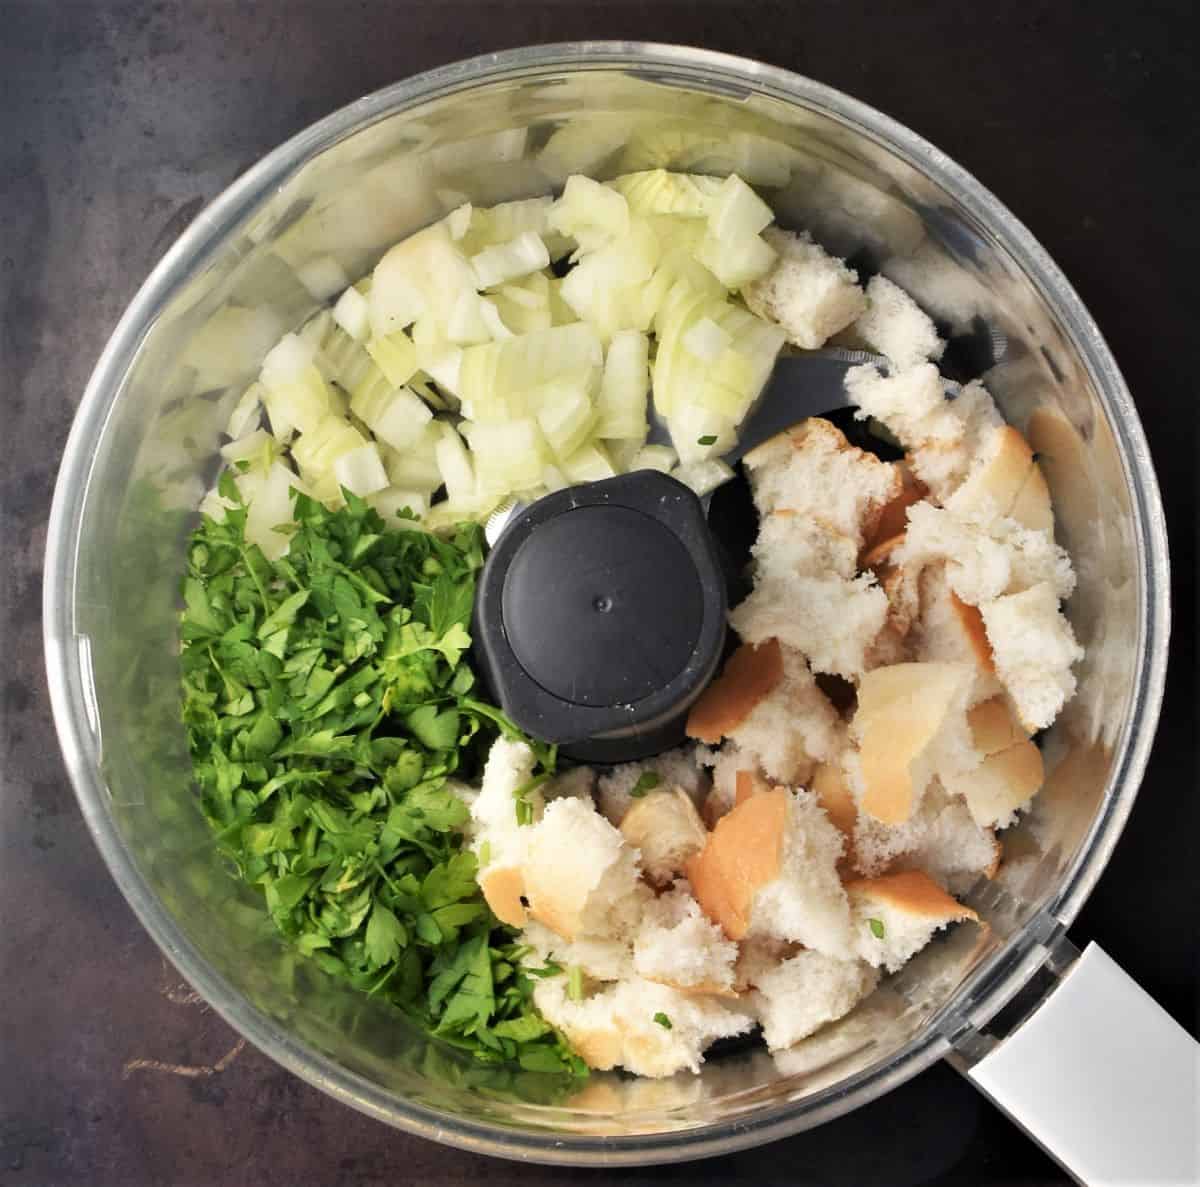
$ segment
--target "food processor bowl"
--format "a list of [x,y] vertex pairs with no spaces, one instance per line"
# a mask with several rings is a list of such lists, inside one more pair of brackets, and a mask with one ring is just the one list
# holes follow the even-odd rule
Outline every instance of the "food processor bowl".
[[[981,185],[930,144],[876,111],[820,84],[752,61],[677,46],[598,42],[519,49],[446,66],[368,96],[302,132],[250,169],[194,220],[139,291],[99,359],[70,436],[54,500],[46,564],[45,627],[51,698],[71,780],[100,851],[143,924],[185,977],[226,1020],[269,1056],[340,1101],[410,1132],[482,1153],[579,1165],[665,1162],[728,1152],[808,1128],[876,1097],[948,1054],[965,1067],[993,1048],[1071,961],[1062,937],[1105,865],[1133,803],[1150,748],[1162,696],[1168,633],[1168,563],[1163,514],[1145,438],[1128,391],[1099,332],[1070,285],[1028,231]],[[223,865],[195,796],[178,708],[177,592],[195,505],[218,471],[220,431],[267,347],[331,296],[341,277],[359,277],[397,240],[467,200],[481,205],[553,192],[574,171],[602,178],[656,166],[714,173],[740,172],[772,204],[782,225],[807,228],[831,250],[897,281],[936,318],[958,366],[983,380],[1038,452],[1080,583],[1065,609],[1085,650],[1077,695],[1042,741],[1048,782],[1019,826],[1005,834],[1001,871],[965,896],[987,926],[963,925],[935,942],[849,1016],[779,1056],[748,1045],[712,1054],[700,1074],[650,1082],[599,1072],[564,1100],[535,1075],[499,1075],[433,1043],[387,1006],[328,976],[277,938],[258,896]]]

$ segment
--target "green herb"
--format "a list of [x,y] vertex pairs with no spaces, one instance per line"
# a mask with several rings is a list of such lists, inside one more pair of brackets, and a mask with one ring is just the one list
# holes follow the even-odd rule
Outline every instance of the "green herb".
[[544,771],[514,790],[514,795],[516,819],[519,826],[532,825],[534,821],[534,805],[530,797],[532,792],[549,779],[551,772]]
[[[202,808],[217,833],[217,843],[246,881],[260,889],[276,928],[325,970],[402,1009],[429,1033],[486,1064],[571,1078],[587,1071],[532,1006],[532,979],[520,967],[521,948],[491,914],[476,882],[476,858],[462,846],[468,810],[447,781],[477,777],[491,741],[500,733],[521,736],[497,709],[471,697],[476,679],[466,659],[475,580],[484,558],[479,526],[462,526],[449,538],[413,531],[391,531],[364,501],[346,492],[346,506],[336,512],[297,492],[289,552],[273,563],[245,539],[246,512],[231,481],[221,491],[235,503],[221,523],[206,518],[191,538],[180,631],[184,718]],[[553,768],[554,748],[535,747],[545,779]]]
[[660,775],[653,771],[646,771],[641,774],[629,792],[630,798],[643,798],[647,792],[657,787],[661,781]]
[[698,438],[697,443],[702,446],[709,446],[713,444],[717,441],[717,435],[706,435]]
[[583,972],[582,967],[573,965],[568,967],[568,987],[567,994],[569,999],[577,1002],[582,1000],[584,995]]
[[656,1023],[665,1029],[672,1030],[672,1023],[669,1017],[664,1012],[658,1012],[654,1014],[653,1019]]
[[868,926],[873,936],[878,939],[883,939],[885,934],[885,928],[883,923],[880,919],[874,918],[867,919]]

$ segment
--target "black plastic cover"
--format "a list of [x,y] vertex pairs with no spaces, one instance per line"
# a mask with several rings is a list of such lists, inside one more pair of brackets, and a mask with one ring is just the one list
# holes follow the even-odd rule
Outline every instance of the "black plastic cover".
[[662,473],[643,471],[559,491],[532,503],[505,528],[485,563],[476,600],[474,630],[476,657],[497,701],[519,727],[542,740],[558,743],[570,757],[607,763],[645,756],[681,742],[686,711],[714,674],[725,637],[726,587],[700,502],[690,489]]

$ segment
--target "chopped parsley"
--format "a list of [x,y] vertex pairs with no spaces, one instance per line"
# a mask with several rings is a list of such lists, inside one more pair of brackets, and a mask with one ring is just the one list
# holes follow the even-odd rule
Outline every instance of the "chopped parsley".
[[706,435],[698,438],[697,443],[702,446],[709,446],[715,444],[717,440],[717,435]]
[[583,1000],[584,992],[583,971],[580,966],[573,965],[568,967],[568,984],[567,995],[570,1000],[578,1002]]
[[877,918],[871,918],[866,921],[873,936],[878,939],[883,939],[885,935],[885,928],[883,922]]
[[629,792],[630,798],[642,798],[651,790],[659,786],[661,779],[660,775],[653,771],[646,771],[641,774]]
[[[473,698],[476,679],[467,659],[475,577],[484,559],[480,527],[464,524],[448,539],[421,531],[392,531],[364,501],[346,492],[346,506],[336,512],[295,491],[295,523],[287,556],[273,562],[245,538],[246,510],[228,473],[219,491],[234,504],[221,522],[206,517],[190,539],[180,633],[184,717],[201,806],[216,832],[218,845],[245,881],[258,888],[277,930],[324,970],[400,1008],[430,1034],[485,1064],[556,1075],[567,1082],[587,1069],[536,1011],[515,935],[492,916],[476,882],[476,858],[462,846],[468,810],[447,781],[475,778],[497,733],[520,734],[498,709]],[[553,748],[534,747],[547,775],[554,766]]]
[[664,1012],[656,1012],[653,1017],[655,1023],[668,1030],[672,1030],[672,1023],[670,1018]]

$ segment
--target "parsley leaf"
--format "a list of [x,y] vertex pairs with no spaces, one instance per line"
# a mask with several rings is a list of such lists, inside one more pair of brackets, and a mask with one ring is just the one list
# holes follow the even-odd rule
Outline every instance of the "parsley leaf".
[[629,792],[630,798],[642,798],[651,790],[659,786],[661,779],[660,775],[653,771],[646,771],[641,774]]
[[[402,1009],[432,1036],[512,1075],[545,1074],[566,1087],[587,1070],[532,1005],[534,974],[524,976],[512,933],[492,916],[476,882],[476,859],[463,845],[468,809],[449,781],[478,778],[489,744],[500,734],[523,737],[499,709],[471,696],[477,682],[468,662],[475,579],[483,561],[483,533],[477,525],[462,525],[448,538],[416,531],[390,531],[365,501],[348,492],[336,511],[296,491],[289,551],[273,563],[244,538],[246,511],[227,474],[220,485],[233,506],[221,522],[206,517],[190,539],[180,622],[183,715],[201,806],[216,832],[217,844],[245,880],[259,890],[273,923],[300,954],[363,991]],[[555,748],[531,742],[542,769],[538,783],[555,769]]]
[[668,1015],[662,1012],[656,1012],[653,1017],[655,1023],[668,1030],[672,1030],[672,1022]]
[[882,921],[876,918],[871,918],[866,921],[873,936],[878,939],[883,939],[885,935],[885,927]]

